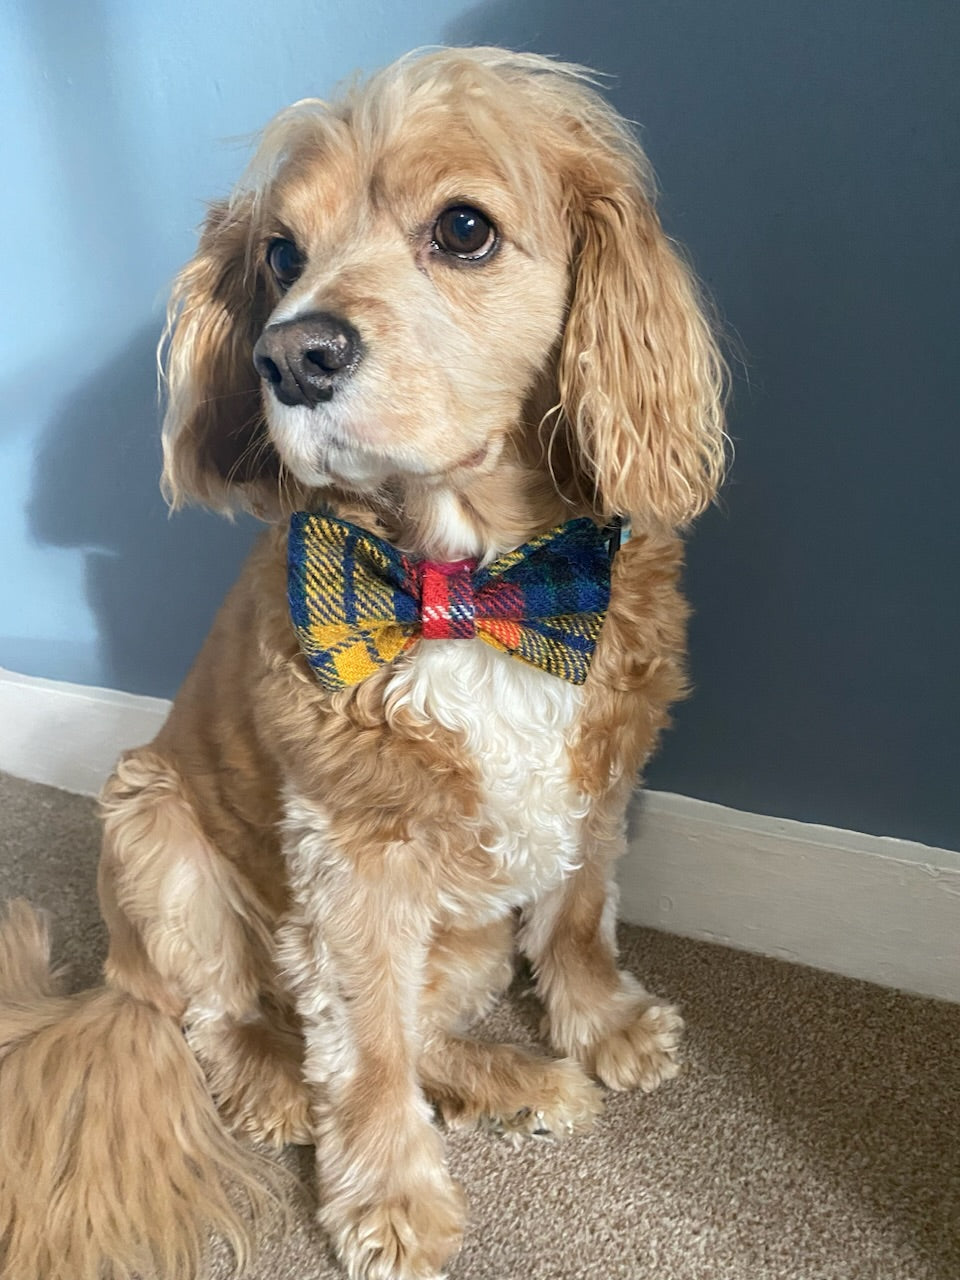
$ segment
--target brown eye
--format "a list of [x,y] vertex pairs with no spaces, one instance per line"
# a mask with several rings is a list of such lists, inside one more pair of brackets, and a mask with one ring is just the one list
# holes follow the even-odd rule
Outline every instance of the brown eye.
[[439,216],[434,229],[434,245],[441,251],[467,261],[477,261],[487,258],[497,246],[498,240],[496,229],[486,216],[476,209],[465,205],[457,205],[447,209]]
[[275,238],[268,244],[266,258],[267,263],[279,286],[285,290],[292,286],[302,273],[305,261],[295,243],[289,239]]

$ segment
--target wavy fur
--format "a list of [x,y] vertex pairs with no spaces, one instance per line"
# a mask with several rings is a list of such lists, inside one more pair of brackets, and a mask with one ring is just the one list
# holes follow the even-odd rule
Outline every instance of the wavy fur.
[[187,1047],[176,1021],[122,992],[105,988],[73,997],[59,996],[49,972],[45,925],[23,904],[15,904],[0,928],[0,973],[5,974],[0,1013],[0,1250],[4,1276],[27,1280],[125,1280],[135,1274],[187,1279],[202,1274],[210,1228],[228,1242],[241,1268],[252,1254],[254,1219],[265,1221],[271,1211],[270,1187],[279,1190],[276,1173],[233,1141],[214,1106],[197,1060]]
[[[625,809],[636,778],[685,689],[681,545],[676,534],[711,498],[723,472],[722,363],[692,277],[657,222],[650,169],[630,132],[578,68],[496,49],[441,50],[406,58],[333,103],[299,102],[272,121],[233,197],[211,208],[196,255],[174,284],[165,343],[164,489],[171,502],[256,511],[269,522],[154,742],[123,757],[104,792],[100,900],[111,938],[104,990],[64,999],[49,972],[43,922],[19,904],[0,933],[0,1249],[15,1280],[195,1280],[208,1228],[226,1235],[242,1264],[265,1203],[259,1167],[236,1136],[315,1143],[320,1217],[351,1280],[438,1280],[463,1235],[465,1198],[450,1176],[430,1102],[450,1124],[485,1124],[518,1141],[534,1132],[564,1136],[588,1129],[602,1106],[600,1087],[650,1089],[676,1073],[680,1017],[616,965],[614,864],[625,844]],[[297,649],[285,602],[285,512],[320,503],[420,558],[489,560],[572,516],[630,516],[636,532],[615,562],[611,603],[586,685],[571,687],[475,641],[423,642],[356,688],[325,693]],[[347,321],[361,338],[356,361],[322,402],[280,398],[254,373],[252,351],[265,327],[302,326],[317,312]],[[468,1031],[509,983],[517,947],[532,960],[554,1057],[476,1041]],[[463,202],[479,208],[496,231],[494,251],[466,264],[438,243],[439,214]],[[267,246],[277,236],[295,241],[304,267],[284,292],[268,269]]]

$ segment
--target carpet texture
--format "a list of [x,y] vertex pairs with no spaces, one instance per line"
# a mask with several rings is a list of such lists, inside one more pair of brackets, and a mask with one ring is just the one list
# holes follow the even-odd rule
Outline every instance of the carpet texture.
[[[467,1190],[472,1211],[465,1247],[449,1272],[450,1280],[951,1280],[960,1280],[960,1008],[652,931],[624,927],[621,938],[624,963],[653,990],[680,1004],[688,1025],[683,1074],[653,1095],[612,1095],[594,1134],[559,1145],[531,1142],[518,1151],[484,1132],[449,1134],[450,1166]],[[105,943],[94,898],[98,832],[92,801],[0,776],[0,900],[22,894],[54,917],[57,958],[69,961],[73,989],[96,983]],[[308,1195],[303,1194],[290,1228],[265,1239],[249,1280],[336,1280],[340,1275],[311,1221]],[[534,1044],[538,1012],[522,978],[482,1030],[492,1037]],[[310,1182],[310,1152],[290,1149],[283,1161]],[[216,1256],[216,1280],[232,1275],[227,1258]]]

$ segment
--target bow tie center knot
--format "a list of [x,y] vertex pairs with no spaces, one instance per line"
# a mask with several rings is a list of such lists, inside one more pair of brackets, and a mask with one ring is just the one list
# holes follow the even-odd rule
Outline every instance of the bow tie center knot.
[[476,606],[472,579],[475,566],[473,561],[463,560],[450,563],[424,562],[420,563],[422,635],[424,639],[468,639],[476,636]]

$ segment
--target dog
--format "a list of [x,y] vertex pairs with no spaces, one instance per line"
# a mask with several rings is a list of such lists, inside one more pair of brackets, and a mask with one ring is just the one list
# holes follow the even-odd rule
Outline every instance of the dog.
[[[658,223],[651,172],[631,132],[582,69],[530,54],[474,47],[411,54],[333,102],[300,101],[270,122],[236,191],[209,211],[195,256],[175,282],[165,343],[164,492],[170,503],[256,513],[267,525],[153,743],[125,754],[105,787],[99,893],[110,940],[103,988],[67,998],[50,971],[45,921],[22,902],[10,906],[0,941],[0,1237],[10,1280],[186,1279],[203,1274],[207,1232],[225,1236],[242,1264],[272,1193],[251,1140],[315,1145],[320,1221],[352,1280],[425,1280],[440,1276],[462,1239],[465,1199],[447,1171],[437,1116],[450,1125],[493,1125],[511,1137],[579,1134],[595,1121],[606,1088],[651,1090],[676,1073],[681,1017],[616,966],[614,864],[624,848],[627,803],[686,680],[681,531],[714,499],[725,467],[724,363],[694,277]],[[530,960],[553,1057],[468,1035],[510,982],[517,950]]]

